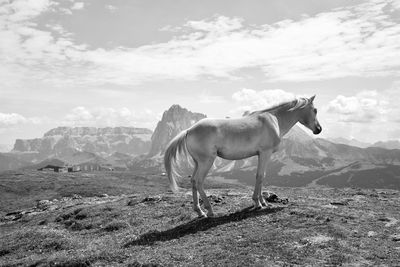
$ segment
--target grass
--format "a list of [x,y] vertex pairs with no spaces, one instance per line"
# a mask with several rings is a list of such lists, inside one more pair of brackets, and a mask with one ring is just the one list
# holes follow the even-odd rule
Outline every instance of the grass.
[[[251,210],[251,188],[212,189],[207,192],[218,217],[198,219],[192,210],[190,193],[171,194],[162,192],[162,188],[147,188],[146,193],[133,190],[131,194],[113,195],[107,192],[110,196],[60,200],[53,203],[56,207],[23,214],[13,221],[4,216],[0,219],[0,266],[205,266],[284,266],[297,265],[320,266],[359,265],[399,265],[400,244],[389,237],[398,231],[399,223],[387,226],[388,218],[400,219],[398,211],[400,204],[399,192],[353,189],[338,190],[334,189],[272,188],[280,198],[289,198],[289,203],[271,203],[270,207],[257,211]],[[330,205],[344,199],[348,200],[345,205]],[[368,237],[369,230],[377,233],[372,237]]]
[[[117,171],[113,172],[94,172],[60,173],[33,171],[26,171],[24,172],[16,172],[0,173],[0,216],[13,211],[20,209],[30,208],[36,205],[37,201],[47,199],[47,200],[60,199],[64,197],[103,197],[105,194],[111,196],[118,196],[122,194],[128,195],[145,192],[150,195],[169,191],[168,178],[160,175],[141,175],[130,172]],[[215,188],[224,187],[224,184],[214,183],[211,179],[208,183],[209,187]],[[180,184],[184,187],[189,188],[190,179],[183,179]],[[239,188],[242,186],[236,185],[235,188]],[[235,185],[229,185],[231,188]]]

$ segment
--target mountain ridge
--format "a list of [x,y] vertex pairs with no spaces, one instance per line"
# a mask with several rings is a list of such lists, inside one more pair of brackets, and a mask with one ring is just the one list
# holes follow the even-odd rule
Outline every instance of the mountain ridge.
[[[57,158],[69,164],[77,164],[85,162],[108,164],[123,169],[142,172],[159,173],[164,172],[163,159],[163,153],[170,140],[177,134],[201,119],[206,118],[205,114],[192,112],[178,105],[174,105],[165,111],[154,132],[150,135],[151,130],[140,128],[119,127],[115,128],[108,127],[100,129],[89,127],[70,128],[66,127],[57,127],[46,132],[42,140],[35,139],[29,140],[26,149],[21,151],[14,149],[13,153],[7,153],[8,159],[15,157],[23,161],[32,162],[34,158],[37,163],[48,158]],[[372,177],[365,173],[368,169],[377,176],[385,175],[376,186],[400,188],[400,158],[400,150],[396,149],[390,150],[378,147],[371,147],[363,148],[344,144],[340,144],[321,138],[314,138],[299,126],[295,125],[282,140],[279,150],[272,155],[267,174],[273,177],[269,180],[279,186],[307,186],[311,184],[324,186],[329,184],[337,186],[356,186],[363,183],[359,177],[360,172],[370,180],[370,184],[375,184]],[[257,164],[256,157],[233,161],[217,158],[209,175],[223,177],[228,180],[238,180],[246,184],[253,183]],[[137,136],[143,134],[144,138],[135,146],[130,145],[129,140],[136,140]],[[192,175],[191,170],[188,166],[182,170],[187,175]],[[147,149],[143,149],[143,139],[147,140]],[[51,152],[43,153],[38,147]],[[341,180],[340,184],[332,181],[336,179]],[[353,181],[359,182],[351,184],[352,177],[356,177]],[[8,166],[18,166],[14,162]],[[20,141],[16,140],[16,148]],[[132,153],[138,150],[142,153]]]

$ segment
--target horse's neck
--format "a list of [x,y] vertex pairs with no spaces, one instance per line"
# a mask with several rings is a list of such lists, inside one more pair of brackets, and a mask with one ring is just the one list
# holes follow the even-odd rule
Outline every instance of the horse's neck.
[[297,112],[289,111],[281,111],[276,114],[278,121],[280,133],[280,137],[282,137],[299,121],[299,117]]

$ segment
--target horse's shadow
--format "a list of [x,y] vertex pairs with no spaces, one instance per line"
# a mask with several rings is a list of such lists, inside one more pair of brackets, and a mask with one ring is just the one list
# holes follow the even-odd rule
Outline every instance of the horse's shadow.
[[168,241],[173,239],[177,239],[186,235],[196,233],[200,231],[205,231],[211,228],[231,222],[236,221],[240,221],[248,218],[261,216],[263,215],[275,213],[284,209],[284,207],[277,207],[267,208],[260,210],[253,210],[252,207],[248,207],[233,213],[217,217],[206,218],[200,219],[195,219],[183,224],[177,226],[171,229],[166,230],[162,231],[150,231],[141,235],[137,239],[127,242],[124,247],[139,245],[151,245],[158,241]]

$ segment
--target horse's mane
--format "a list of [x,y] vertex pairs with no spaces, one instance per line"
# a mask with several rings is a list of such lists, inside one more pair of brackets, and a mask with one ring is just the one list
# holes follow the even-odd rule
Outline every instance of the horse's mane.
[[297,99],[279,104],[266,109],[255,111],[249,113],[245,113],[244,116],[249,115],[265,113],[265,112],[274,113],[284,110],[289,111],[293,111],[299,109],[301,109],[308,105],[310,101],[306,98],[297,98]]

